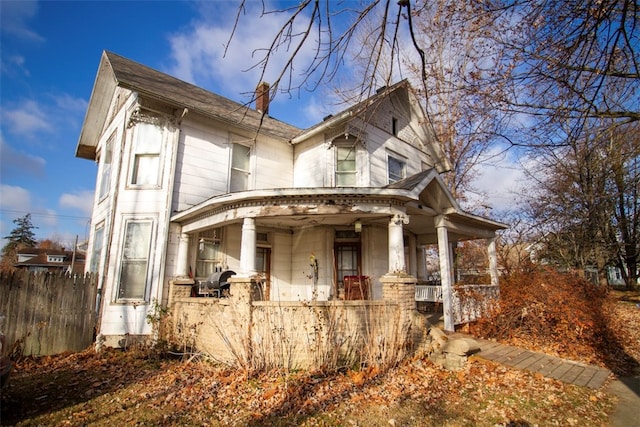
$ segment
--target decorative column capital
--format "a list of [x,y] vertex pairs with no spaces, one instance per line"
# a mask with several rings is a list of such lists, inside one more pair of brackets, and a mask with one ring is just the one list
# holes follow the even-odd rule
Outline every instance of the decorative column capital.
[[409,216],[405,214],[395,214],[390,218],[390,223],[393,225],[404,225],[409,224]]

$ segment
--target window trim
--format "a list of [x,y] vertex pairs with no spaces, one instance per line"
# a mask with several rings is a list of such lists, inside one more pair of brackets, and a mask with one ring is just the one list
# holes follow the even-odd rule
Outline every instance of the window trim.
[[[123,223],[121,229],[120,253],[118,259],[117,276],[117,282],[113,290],[113,302],[121,304],[129,304],[144,303],[148,302],[152,284],[150,272],[154,257],[153,256],[154,252],[152,249],[155,244],[155,240],[157,219],[148,217],[137,217],[133,216],[123,218]],[[147,249],[145,274],[144,283],[144,289],[142,298],[136,297],[131,297],[127,298],[119,296],[120,292],[120,286],[122,279],[123,268],[125,263],[125,248],[127,240],[127,232],[129,225],[135,223],[149,223],[151,227],[149,234],[149,240]]]
[[[104,248],[105,226],[105,221],[102,221],[96,225],[93,230],[93,238],[91,250],[91,258],[89,264],[89,272],[94,273],[98,273],[100,270],[100,264]],[[103,233],[98,240],[97,237],[99,232]],[[97,245],[99,242],[99,248]]]
[[[146,121],[141,121],[136,124],[132,133],[133,142],[131,146],[130,172],[127,181],[127,187],[135,189],[158,189],[162,187],[162,180],[163,166],[162,161],[164,149],[164,128],[157,124]],[[157,158],[158,163],[155,183],[148,183],[140,184],[135,182],[139,168],[138,165],[138,159],[143,157],[150,158]],[[159,140],[157,153],[146,150],[138,151],[140,142],[139,138],[141,126],[150,126],[155,127],[158,131]]]
[[[98,201],[100,202],[104,200],[108,197],[111,184],[111,180],[113,173],[113,147],[115,140],[116,133],[115,131],[109,136],[101,151],[100,160],[100,180],[98,190]],[[105,170],[107,164],[109,165],[108,170]],[[105,180],[105,173],[108,172],[108,173]],[[108,159],[109,163],[105,163]]]
[[[253,153],[253,145],[244,144],[231,138],[230,147],[229,169],[228,188],[228,192],[233,192],[246,191],[252,189],[251,180],[252,175]],[[246,170],[239,168],[234,165],[234,150],[236,146],[241,146],[247,149],[247,153],[249,157],[248,162],[248,169]],[[246,188],[240,189],[235,189],[233,183],[234,171],[238,173],[242,173],[246,178]]]
[[[387,151],[387,177],[388,185],[406,178],[407,174],[407,159],[404,157],[392,152]],[[397,162],[402,165],[401,170],[401,176],[397,179],[392,179],[391,172],[391,164],[390,164],[392,160]]]
[[[357,142],[352,143],[342,142],[334,143],[334,179],[335,187],[356,187],[358,183],[358,151]],[[345,171],[340,171],[338,166],[340,162],[346,162],[347,158],[340,160],[339,153],[342,149],[349,149],[353,154],[353,163],[354,165],[353,170]],[[353,176],[354,185],[343,185],[339,183],[338,175],[347,176]]]

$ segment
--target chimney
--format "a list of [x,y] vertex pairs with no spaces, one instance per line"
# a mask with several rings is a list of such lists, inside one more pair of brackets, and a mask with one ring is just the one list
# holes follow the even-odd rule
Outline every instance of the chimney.
[[269,91],[270,87],[269,83],[265,82],[261,82],[256,89],[256,109],[260,112],[268,116],[269,101],[270,103],[269,95]]

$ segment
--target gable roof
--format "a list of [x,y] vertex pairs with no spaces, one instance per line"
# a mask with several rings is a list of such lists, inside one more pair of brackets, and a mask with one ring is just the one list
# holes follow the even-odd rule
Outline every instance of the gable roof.
[[[74,257],[73,251],[63,250],[65,249],[39,248],[23,248],[17,251],[17,256],[30,256],[29,258],[15,264],[13,265],[16,267],[37,267],[60,268],[68,267]],[[74,270],[82,271],[85,261],[85,254],[76,250],[74,266]],[[60,262],[50,262],[48,258],[52,256],[65,258]]]
[[339,127],[346,124],[353,118],[359,117],[366,122],[368,118],[363,116],[375,111],[377,107],[384,99],[389,99],[394,93],[406,97],[411,115],[416,115],[419,123],[423,124],[426,134],[433,135],[434,140],[430,141],[421,140],[424,149],[433,157],[435,165],[439,172],[445,172],[451,170],[451,166],[448,160],[443,154],[439,144],[435,143],[435,132],[428,117],[416,96],[408,80],[404,79],[394,84],[379,88],[375,94],[357,103],[334,115],[327,116],[322,122],[306,129],[291,140],[294,145],[327,130],[334,130]]
[[357,103],[334,115],[327,116],[324,121],[304,130],[302,133],[293,138],[292,143],[295,144],[304,140],[322,131],[327,128],[332,128],[349,119],[365,111],[370,107],[397,90],[401,88],[408,88],[408,81],[405,79],[391,86],[378,89],[376,94]]
[[76,151],[76,156],[95,160],[95,148],[105,124],[114,91],[119,87],[127,89],[174,106],[177,110],[184,108],[238,127],[262,133],[287,142],[302,131],[301,129],[273,118],[247,106],[211,92],[108,51],[104,51],[101,60]]

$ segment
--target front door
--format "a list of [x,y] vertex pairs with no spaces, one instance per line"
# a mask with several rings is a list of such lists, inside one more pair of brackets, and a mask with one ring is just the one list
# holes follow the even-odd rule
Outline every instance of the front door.
[[262,247],[258,246],[256,249],[256,271],[264,276],[265,280],[262,286],[263,300],[270,300],[270,276],[271,254],[271,248],[267,247]]
[[335,253],[335,265],[337,290],[336,291],[337,295],[345,299],[365,299],[363,295],[358,295],[354,293],[352,287],[358,284],[354,282],[362,277],[361,252],[361,246],[359,241],[356,242],[337,242],[334,247]]

